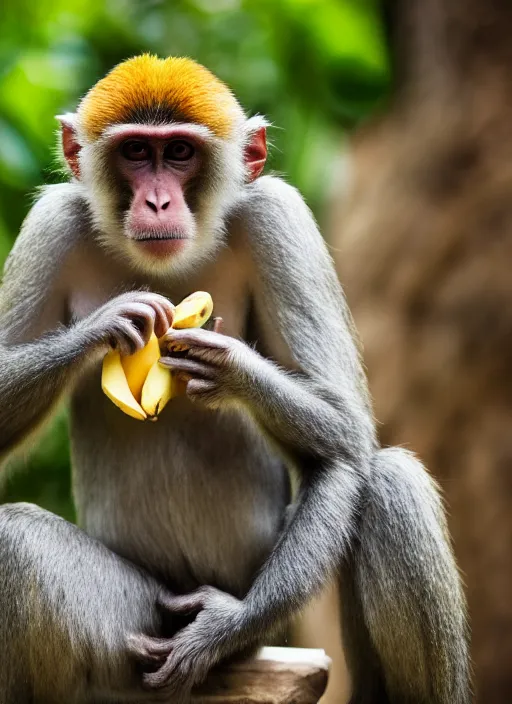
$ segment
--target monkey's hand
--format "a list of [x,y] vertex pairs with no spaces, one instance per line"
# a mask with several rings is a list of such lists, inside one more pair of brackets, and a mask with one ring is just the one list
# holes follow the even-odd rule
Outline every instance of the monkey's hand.
[[167,347],[171,356],[162,358],[159,363],[171,368],[187,381],[187,395],[193,400],[198,400],[211,407],[216,407],[225,399],[239,397],[255,375],[258,373],[259,361],[264,361],[257,352],[240,340],[209,330],[194,328],[176,330],[168,330],[161,343]]
[[154,293],[141,291],[135,291],[119,295],[106,303],[86,318],[77,324],[85,335],[88,342],[93,345],[106,344],[119,349],[123,355],[129,355],[143,348],[148,341],[153,331],[159,338],[171,327],[174,317],[174,306],[169,300],[162,296]]
[[[365,466],[374,449],[373,421],[368,411],[357,402],[352,386],[347,384],[347,390],[338,380],[333,387],[323,380],[321,369],[308,374],[299,366],[294,370],[287,369],[260,354],[245,342],[213,331],[192,328],[180,330],[168,330],[162,341],[172,355],[159,360],[161,364],[175,370],[187,380],[187,394],[191,400],[198,400],[212,408],[223,406],[225,401],[235,400],[243,403],[272,438],[283,446],[286,451],[306,452],[308,456],[315,454],[322,459],[339,456],[340,450],[359,464],[364,461]],[[345,428],[353,428],[348,437]]]
[[154,638],[141,635],[132,636],[130,640],[130,649],[133,655],[153,670],[144,675],[145,686],[166,695],[176,704],[188,701],[192,688],[203,681],[211,668],[223,659],[250,645],[243,636],[248,631],[243,625],[247,620],[243,618],[244,610],[244,603],[236,598],[213,587],[205,586],[192,593],[180,596],[160,595],[159,606],[168,613],[179,614],[196,615],[193,621],[169,639]]

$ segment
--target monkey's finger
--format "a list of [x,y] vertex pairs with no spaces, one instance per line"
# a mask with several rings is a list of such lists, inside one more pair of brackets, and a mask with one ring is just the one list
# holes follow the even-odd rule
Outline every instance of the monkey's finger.
[[120,318],[115,325],[114,332],[115,345],[123,355],[130,355],[143,348],[146,343],[142,334],[137,328],[133,326],[131,322],[123,318]]
[[162,337],[167,331],[172,324],[172,317],[169,322],[169,315],[165,308],[158,302],[152,302],[152,306],[156,314],[154,326],[154,332],[158,338]]
[[144,685],[152,689],[164,691],[169,695],[169,700],[174,704],[178,702],[189,702],[190,692],[197,678],[193,661],[195,654],[188,649],[188,639],[195,640],[194,635],[189,634],[186,642],[176,636],[176,647],[156,671],[144,674],[143,679]]
[[162,662],[169,653],[169,641],[165,641],[166,646],[164,649],[163,644],[159,643],[159,647],[155,647],[155,643],[156,639],[141,635],[131,634],[127,640],[127,645],[129,653],[138,660],[145,662],[151,665],[155,665]]
[[199,591],[183,595],[175,595],[171,596],[163,594],[158,597],[157,602],[157,606],[163,610],[170,613],[186,614],[200,611],[204,608],[206,596],[205,594]]
[[141,634],[140,635],[132,636],[130,644],[129,644],[131,652],[141,653],[142,657],[152,661],[165,659],[170,653],[173,647],[173,643],[171,639],[167,639],[152,637]]
[[213,379],[216,375],[216,370],[209,365],[186,358],[176,357],[162,357],[160,361],[161,366],[168,367],[175,371],[184,372],[191,375],[193,377],[199,377],[205,379]]
[[218,387],[217,383],[211,381],[199,379],[191,379],[187,384],[187,396],[192,400],[199,399],[203,396],[216,391]]
[[221,317],[211,317],[202,327],[202,329],[207,330],[214,332],[220,333],[222,328],[223,320]]
[[172,329],[168,331],[164,337],[164,342],[169,346],[173,343],[184,344],[190,347],[194,346],[201,347],[208,347],[214,349],[227,349],[230,340],[225,336],[215,332],[198,328],[188,328],[186,329]]
[[163,297],[159,297],[160,304],[161,304],[165,312],[166,317],[167,321],[168,329],[170,328],[174,320],[175,314],[175,306],[167,298]]
[[181,343],[171,343],[168,347],[168,351],[175,353],[184,352],[189,350],[189,346]]
[[165,297],[159,294],[148,292],[141,292],[139,296],[140,301],[156,309],[157,307],[162,313],[162,324],[166,327],[161,333],[162,336],[171,326],[175,315],[175,306]]
[[162,690],[169,698],[165,701],[172,701],[173,704],[184,704],[190,702],[190,695],[193,684],[185,673],[180,673],[179,670],[172,661],[167,661],[155,672],[143,674],[143,682],[146,687],[155,690]]
[[149,304],[133,302],[123,310],[121,314],[131,322],[139,331],[143,336],[146,343],[154,329],[156,316],[156,312]]

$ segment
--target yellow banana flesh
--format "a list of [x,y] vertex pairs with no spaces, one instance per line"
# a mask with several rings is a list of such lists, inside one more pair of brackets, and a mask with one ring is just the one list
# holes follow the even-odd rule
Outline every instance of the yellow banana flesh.
[[176,308],[172,327],[176,329],[181,329],[197,327],[202,327],[211,316],[213,309],[213,302],[209,293],[200,291],[192,294],[184,299]]
[[121,361],[129,387],[136,401],[140,403],[143,389],[145,382],[150,370],[160,357],[160,349],[157,337],[153,332],[148,342],[143,349],[131,355],[121,357]]
[[147,416],[144,410],[135,399],[129,387],[127,379],[121,361],[121,356],[118,350],[111,350],[104,359],[102,370],[102,389],[109,399],[125,413],[130,416],[139,420],[145,420]]
[[[177,378],[170,369],[159,364],[160,354],[159,341],[153,332],[145,348],[132,355],[122,357],[117,349],[109,352],[104,359],[102,371],[102,389],[109,399],[128,415],[139,420],[155,420],[170,399],[184,393],[186,389],[186,383]],[[213,302],[209,293],[203,292],[196,292],[183,300],[175,309],[175,316],[172,327],[181,329],[192,327],[200,327],[206,323],[213,310]]]

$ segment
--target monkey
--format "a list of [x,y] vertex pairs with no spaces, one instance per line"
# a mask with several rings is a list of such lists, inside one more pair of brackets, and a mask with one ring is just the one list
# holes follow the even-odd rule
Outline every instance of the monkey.
[[[467,617],[461,582],[453,556],[439,491],[422,464],[404,448],[380,448],[356,334],[342,289],[317,224],[299,192],[278,176],[263,174],[267,155],[265,118],[248,117],[231,90],[207,69],[190,59],[143,54],[119,63],[82,98],[75,113],[60,115],[62,152],[70,180],[44,188],[27,216],[6,264],[0,295],[0,455],[6,459],[46,421],[61,399],[69,399],[73,487],[78,527],[29,504],[0,506],[0,702],[182,702],[215,665],[267,642],[330,583],[337,585],[342,643],[350,675],[351,704],[466,704],[471,696]],[[121,413],[100,390],[101,360],[113,346],[127,355],[143,347],[154,330],[162,345],[161,365],[170,367],[186,384],[186,393],[170,401],[155,423],[140,422]],[[223,329],[171,329],[175,304],[195,289],[210,292]]]

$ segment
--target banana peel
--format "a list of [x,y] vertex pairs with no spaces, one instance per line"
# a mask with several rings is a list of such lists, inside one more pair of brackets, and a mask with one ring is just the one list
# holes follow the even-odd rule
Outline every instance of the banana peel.
[[[118,350],[113,350],[106,354],[103,362],[101,383],[103,391],[110,400],[126,414],[139,420],[156,420],[158,416],[169,400],[183,392],[183,383],[175,376],[171,370],[158,364],[161,355],[158,338],[153,332],[146,346],[132,355],[121,355]],[[203,292],[196,292],[184,299],[176,308],[172,327],[178,329],[203,326],[211,316],[213,309],[213,304],[210,294]]]
[[176,379],[171,370],[162,366],[156,361],[150,369],[142,389],[141,400],[142,407],[148,416],[156,418],[159,413],[171,398],[177,394],[173,392]]

